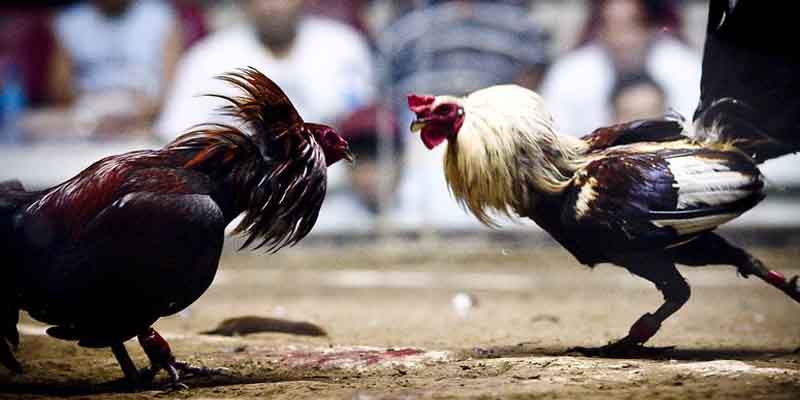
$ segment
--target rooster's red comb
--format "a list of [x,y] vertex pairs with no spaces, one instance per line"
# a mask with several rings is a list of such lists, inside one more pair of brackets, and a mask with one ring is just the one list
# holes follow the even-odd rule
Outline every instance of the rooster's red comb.
[[407,99],[409,108],[412,112],[417,113],[421,112],[425,110],[429,107],[436,101],[434,96],[427,95],[421,96],[413,93],[408,95]]

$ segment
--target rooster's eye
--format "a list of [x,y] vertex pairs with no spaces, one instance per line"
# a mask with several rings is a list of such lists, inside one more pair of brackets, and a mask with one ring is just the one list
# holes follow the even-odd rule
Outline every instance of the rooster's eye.
[[438,115],[445,116],[451,114],[453,107],[454,106],[450,105],[444,104],[446,105],[441,105],[434,110],[434,113]]

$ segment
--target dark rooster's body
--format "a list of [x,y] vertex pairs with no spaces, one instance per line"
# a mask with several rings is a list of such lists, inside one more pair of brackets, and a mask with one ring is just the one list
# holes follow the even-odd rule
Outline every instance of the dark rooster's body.
[[[713,232],[716,227],[744,213],[763,199],[764,180],[757,166],[760,161],[800,150],[800,100],[798,50],[782,41],[781,30],[788,30],[790,17],[783,5],[745,0],[736,2],[712,1],[702,80],[702,96],[693,128],[687,128],[680,117],[636,121],[599,129],[580,139],[557,134],[538,94],[514,85],[489,87],[464,97],[409,95],[409,108],[418,115],[411,130],[421,130],[421,139],[429,149],[448,141],[444,164],[446,179],[453,193],[480,221],[493,226],[492,212],[531,218],[583,264],[614,263],[651,282],[663,293],[665,302],[657,311],[643,315],[623,339],[598,349],[580,349],[589,354],[624,354],[636,350],[659,330],[661,324],[690,298],[690,287],[675,267],[676,263],[694,266],[722,264],[735,266],[743,276],[756,275],[800,303],[797,277],[788,280]],[[760,30],[766,20],[770,26]]]
[[312,229],[325,194],[326,166],[349,154],[346,142],[327,126],[304,123],[281,90],[260,72],[250,69],[221,77],[243,90],[243,97],[225,98],[232,104],[224,110],[247,124],[253,134],[246,134],[234,127],[214,125],[197,128],[159,150],[138,151],[102,159],[64,183],[40,192],[27,192],[19,182],[0,183],[0,231],[4,257],[0,298],[0,362],[13,371],[22,371],[6,344],[18,345],[16,326],[19,310],[26,310],[35,319],[53,325],[47,332],[58,339],[74,340],[86,347],[112,347],[127,377],[136,381],[140,378],[121,343],[137,335],[153,364],[150,375],[164,367],[179,385],[177,370],[199,371],[174,360],[165,341],[150,326],[160,317],[173,314],[191,305],[210,285],[216,272],[227,224],[243,212],[244,217],[236,232],[248,235],[245,245],[268,246],[272,251],[299,241]]

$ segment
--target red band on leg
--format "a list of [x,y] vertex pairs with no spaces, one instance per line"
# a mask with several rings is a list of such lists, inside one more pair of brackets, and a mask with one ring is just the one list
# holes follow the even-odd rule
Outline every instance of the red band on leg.
[[771,284],[777,286],[782,286],[786,284],[786,279],[784,275],[779,272],[775,271],[770,271],[767,275],[766,280]]
[[137,337],[141,346],[152,363],[157,363],[163,366],[170,365],[175,362],[175,359],[168,343],[161,335],[152,328],[148,328],[148,330]]

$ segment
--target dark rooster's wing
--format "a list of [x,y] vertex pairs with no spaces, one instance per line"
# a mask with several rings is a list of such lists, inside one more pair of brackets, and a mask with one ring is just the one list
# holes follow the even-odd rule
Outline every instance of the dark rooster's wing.
[[[162,316],[170,315],[186,307],[198,298],[210,285],[215,274],[223,244],[226,221],[219,207],[208,195],[172,193],[135,192],[126,194],[86,220],[74,238],[65,237],[43,247],[37,241],[27,241],[25,247],[28,252],[42,254],[29,256],[19,280],[25,291],[24,308],[33,318],[57,326],[47,331],[52,336],[66,340],[78,340],[83,347],[104,347],[127,340]],[[26,214],[21,218],[24,226],[32,226],[42,219],[42,213]]]
[[577,234],[597,234],[594,238],[587,236],[587,241],[602,237],[604,250],[614,252],[662,248],[690,239],[736,217],[762,200],[763,181],[755,164],[739,153],[698,148],[647,152],[618,152],[593,162],[578,173],[562,210],[562,221]]
[[684,139],[686,138],[683,134],[684,129],[682,120],[677,117],[668,117],[661,119],[654,119],[636,120],[597,129],[590,134],[581,138],[590,145],[590,151],[596,151],[605,149],[614,146],[630,144],[638,142],[663,142]]
[[694,117],[700,139],[715,141],[729,141],[759,162],[800,150],[800,51],[800,47],[792,40],[797,36],[796,17],[791,1],[730,0],[711,0],[706,41],[703,59],[700,102]]

